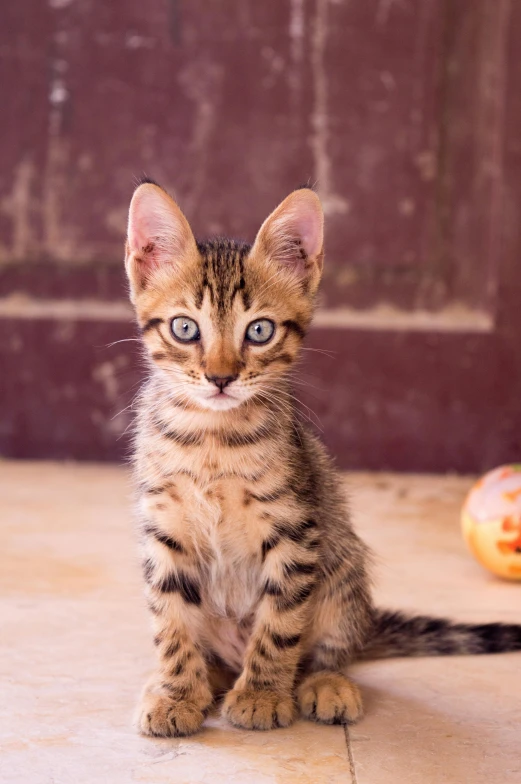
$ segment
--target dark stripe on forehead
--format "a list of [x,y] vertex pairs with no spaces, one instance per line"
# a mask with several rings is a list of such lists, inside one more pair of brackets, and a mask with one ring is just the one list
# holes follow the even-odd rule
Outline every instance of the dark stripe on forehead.
[[205,292],[208,289],[212,305],[214,301],[213,291],[209,285],[208,269],[209,263],[208,257],[202,248],[203,247],[198,246],[200,252],[202,257],[202,268],[201,283],[195,298],[195,304],[198,309],[201,308]]
[[198,243],[198,249],[202,257],[201,282],[195,298],[196,306],[200,308],[207,290],[212,304],[216,306],[220,316],[224,316],[231,306],[236,295],[241,294],[245,309],[250,308],[250,297],[247,286],[244,271],[244,260],[249,252],[251,245],[227,239],[215,239],[202,243]]
[[250,249],[248,245],[246,250],[243,248],[239,257],[240,277],[239,282],[235,289],[234,296],[238,293],[242,294],[244,308],[246,311],[250,309],[251,306],[251,302],[248,290],[247,291],[246,284],[244,274],[244,259]]

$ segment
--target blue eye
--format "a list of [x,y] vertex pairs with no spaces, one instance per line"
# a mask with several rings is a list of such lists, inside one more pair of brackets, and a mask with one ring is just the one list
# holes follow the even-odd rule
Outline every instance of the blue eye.
[[180,317],[182,316],[172,319],[171,326],[171,330],[174,337],[178,340],[184,342],[193,342],[199,340],[200,336],[200,333],[198,325],[195,321],[187,317]]
[[261,344],[268,342],[274,334],[275,328],[275,323],[268,319],[261,319],[251,323],[246,330],[246,339],[252,343]]

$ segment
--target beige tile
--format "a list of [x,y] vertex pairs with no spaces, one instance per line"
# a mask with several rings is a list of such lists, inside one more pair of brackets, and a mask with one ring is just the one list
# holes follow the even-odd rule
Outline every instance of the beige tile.
[[[0,746],[0,781],[24,784],[127,784],[131,782],[197,784],[204,782],[300,782],[312,784],[354,782],[342,730],[303,723],[271,733],[242,733],[212,717],[202,733],[192,739],[159,741],[138,737],[130,725],[135,697],[153,659],[147,619],[142,599],[137,555],[130,518],[130,492],[126,471],[111,467],[0,463],[1,540],[0,545]],[[521,733],[519,655],[495,657],[378,662],[359,665],[353,670],[365,693],[367,717],[350,731],[358,784],[521,782],[517,737]],[[521,585],[506,584],[488,575],[467,555],[459,531],[458,510],[470,481],[456,478],[355,475],[349,481],[357,527],[376,550],[377,596],[383,605],[448,614],[470,620],[504,619],[521,621]]]
[[357,784],[460,784],[464,782],[470,784],[519,784],[521,780],[521,761],[519,751],[521,728],[519,673],[519,655],[509,654],[497,659],[488,659],[487,663],[477,659],[425,660],[413,662],[397,661],[366,665],[355,668],[354,673],[363,690],[367,713],[363,723],[350,729]]
[[0,463],[1,535],[0,552],[0,782],[22,784],[127,784],[131,782],[191,784],[298,782],[305,784],[348,784],[352,781],[344,733],[340,727],[319,727],[302,721],[289,729],[266,733],[239,732],[215,716],[209,719],[203,732],[191,739],[157,741],[139,737],[130,725],[135,698],[153,658],[131,523],[128,481],[125,471],[109,467],[16,464]]

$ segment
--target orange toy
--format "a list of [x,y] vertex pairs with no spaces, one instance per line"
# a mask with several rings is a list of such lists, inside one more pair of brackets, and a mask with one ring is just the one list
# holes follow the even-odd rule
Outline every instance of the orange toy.
[[511,579],[521,580],[521,463],[508,466],[503,466],[484,475],[472,488],[465,502],[462,512],[462,522],[463,534],[470,549],[480,563],[497,575]]

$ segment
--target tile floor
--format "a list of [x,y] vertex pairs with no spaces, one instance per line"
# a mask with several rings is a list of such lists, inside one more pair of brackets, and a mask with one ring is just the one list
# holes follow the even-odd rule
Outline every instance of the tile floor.
[[[195,784],[261,784],[276,783],[329,784],[468,784],[521,782],[521,654],[496,657],[410,660],[365,663],[352,668],[366,699],[366,718],[348,731],[301,722],[286,730],[263,733],[238,732],[214,716],[197,737],[179,740],[151,740],[136,736],[130,722],[137,691],[151,664],[153,652],[141,592],[139,571],[130,518],[130,493],[127,472],[115,467],[0,462],[0,781],[12,784],[156,783]],[[462,478],[355,474],[348,479],[357,527],[376,552],[377,595],[386,605],[454,615],[464,620],[500,619],[521,622],[521,584],[504,583],[487,574],[466,553],[459,533],[458,512],[470,480]]]

